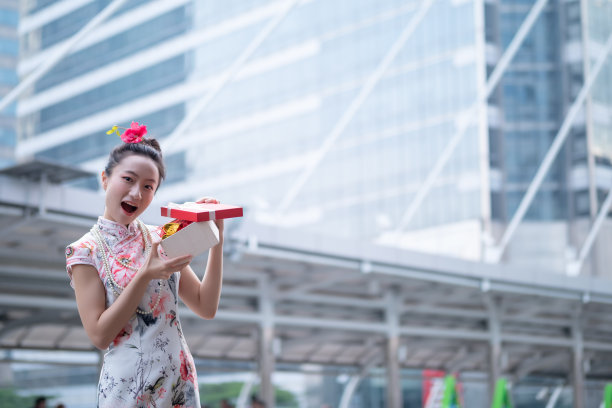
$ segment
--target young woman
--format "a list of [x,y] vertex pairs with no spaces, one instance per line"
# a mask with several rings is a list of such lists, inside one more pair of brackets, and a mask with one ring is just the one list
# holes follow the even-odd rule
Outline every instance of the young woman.
[[[74,288],[80,317],[87,334],[97,348],[106,350],[98,388],[98,407],[200,407],[197,379],[193,360],[184,338],[178,316],[178,296],[194,312],[205,319],[213,318],[218,308],[222,279],[223,220],[215,221],[219,229],[220,243],[210,250],[204,279],[200,280],[189,265],[192,257],[186,256],[168,259],[159,255],[158,248],[160,240],[157,227],[144,225],[137,217],[148,207],[165,174],[160,146],[156,140],[139,137],[121,137],[126,142],[116,147],[110,154],[107,166],[100,176],[105,193],[105,210],[91,230],[66,248],[67,270]],[[215,198],[203,198],[197,202],[219,203]],[[147,129],[133,124],[131,129],[140,129],[140,137]]]

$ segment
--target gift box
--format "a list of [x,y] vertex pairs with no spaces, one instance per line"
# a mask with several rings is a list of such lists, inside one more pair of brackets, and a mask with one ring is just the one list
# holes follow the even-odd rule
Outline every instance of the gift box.
[[168,217],[195,222],[202,222],[243,216],[243,211],[242,207],[221,204],[203,203],[188,202],[184,204],[169,203],[167,206],[161,206],[161,215]]
[[219,231],[213,220],[237,217],[241,217],[244,211],[241,207],[218,204],[200,203],[189,202],[184,204],[169,203],[167,206],[161,207],[161,215],[176,218],[171,222],[166,224],[160,231],[162,238],[161,245],[165,254],[171,258],[184,255],[196,256],[211,248],[219,243]]

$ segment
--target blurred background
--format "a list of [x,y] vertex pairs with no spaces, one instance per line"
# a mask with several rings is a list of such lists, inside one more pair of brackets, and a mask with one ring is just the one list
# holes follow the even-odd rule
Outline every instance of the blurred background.
[[[435,396],[452,387],[465,407],[489,407],[500,383],[519,407],[600,407],[606,382],[612,382],[612,223],[609,218],[612,181],[612,6],[611,0],[225,0],[0,0],[0,218],[5,232],[0,238],[0,407],[28,406],[38,394],[48,396],[48,406],[94,407],[99,357],[82,330],[64,267],[63,248],[86,232],[104,210],[99,176],[118,137],[104,134],[111,126],[142,122],[163,147],[169,175],[143,219],[160,224],[159,205],[194,200],[207,195],[245,208],[245,217],[226,223],[226,278],[219,315],[206,323],[184,312],[183,325],[197,364],[203,403],[217,408],[223,398],[240,407],[256,394],[270,407],[436,407]],[[441,380],[451,374],[456,386]],[[205,258],[195,262],[204,272]]]

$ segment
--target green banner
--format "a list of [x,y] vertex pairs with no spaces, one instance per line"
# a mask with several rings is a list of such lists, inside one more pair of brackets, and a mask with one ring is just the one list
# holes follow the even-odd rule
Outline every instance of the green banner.
[[612,383],[610,383],[605,386],[604,391],[604,408],[612,408]]
[[445,377],[444,384],[444,393],[442,403],[442,408],[461,408],[461,406],[458,397],[456,381],[455,377],[451,375]]
[[514,408],[511,401],[510,394],[508,391],[507,382],[505,378],[500,378],[497,382],[495,388],[495,392],[493,398],[492,404],[492,408]]

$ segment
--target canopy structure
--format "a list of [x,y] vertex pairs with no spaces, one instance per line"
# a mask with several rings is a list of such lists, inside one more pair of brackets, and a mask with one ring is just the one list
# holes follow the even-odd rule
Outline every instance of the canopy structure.
[[[266,227],[251,223],[247,211],[243,220],[228,223],[223,291],[220,308],[215,319],[204,322],[184,307],[181,313],[183,328],[193,354],[201,358],[258,361],[263,393],[271,392],[271,375],[275,363],[310,363],[354,366],[360,370],[378,366],[386,367],[389,401],[401,401],[399,378],[401,368],[434,368],[450,372],[485,371],[492,382],[502,376],[518,379],[533,373],[572,378],[575,395],[582,396],[585,378],[612,379],[612,285],[606,280],[581,276],[571,277],[515,268],[508,265],[477,263],[320,236],[311,236],[295,230]],[[0,237],[0,347],[5,349],[94,350],[82,327],[65,270],[64,247],[85,233],[103,211],[103,195],[50,182],[51,177],[28,177],[24,174],[6,173],[0,176],[0,220],[5,231]],[[154,203],[144,218],[147,223],[160,223],[163,219],[152,212],[159,206]],[[193,268],[201,275],[205,268],[205,258],[195,258]]]

